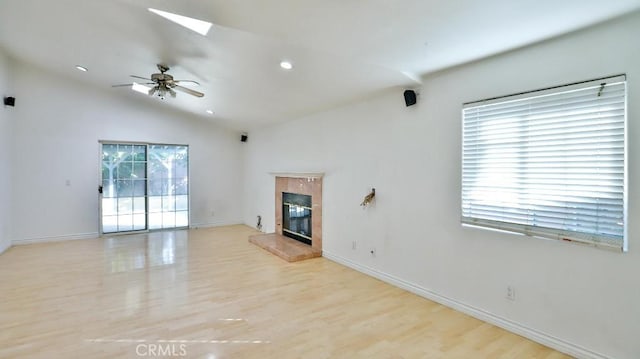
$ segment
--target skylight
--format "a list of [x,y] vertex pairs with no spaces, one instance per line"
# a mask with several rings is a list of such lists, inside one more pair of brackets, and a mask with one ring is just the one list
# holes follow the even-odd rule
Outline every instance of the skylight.
[[188,17],[159,10],[151,8],[148,8],[149,11],[154,13],[171,21],[189,29],[202,35],[206,36],[212,25],[212,23]]

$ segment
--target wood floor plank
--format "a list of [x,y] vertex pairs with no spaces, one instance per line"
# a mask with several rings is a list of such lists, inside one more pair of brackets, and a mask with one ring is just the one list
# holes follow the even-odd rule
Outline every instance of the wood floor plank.
[[155,357],[216,358],[564,358],[561,353],[402,290],[323,258],[288,263],[246,241],[256,231],[246,226],[222,227],[108,237],[98,239],[15,246],[0,256],[0,358],[126,358]]

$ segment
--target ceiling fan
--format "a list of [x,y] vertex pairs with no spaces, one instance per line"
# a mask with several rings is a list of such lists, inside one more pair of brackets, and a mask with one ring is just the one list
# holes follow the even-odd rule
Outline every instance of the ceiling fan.
[[[112,87],[131,87],[135,90],[141,92],[146,92],[149,96],[157,95],[160,99],[164,99],[168,93],[172,97],[176,98],[176,90],[198,97],[203,97],[204,93],[202,93],[180,85],[184,83],[189,83],[199,85],[198,82],[191,80],[174,80],[173,76],[166,73],[170,69],[167,65],[157,64],[158,69],[160,73],[151,74],[151,78],[147,78],[130,74],[131,77],[148,81],[150,81],[142,84],[135,83],[113,85]],[[144,85],[154,85],[150,88]]]

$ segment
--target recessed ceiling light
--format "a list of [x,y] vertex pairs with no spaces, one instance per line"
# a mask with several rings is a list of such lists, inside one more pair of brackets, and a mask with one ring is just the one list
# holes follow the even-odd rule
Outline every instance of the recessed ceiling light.
[[202,35],[206,36],[212,25],[212,23],[188,17],[159,10],[151,8],[148,8],[149,11],[154,13],[171,21],[189,29]]
[[135,82],[133,82],[131,89],[137,92],[149,95],[149,91],[152,89],[148,87],[137,83]]
[[293,64],[291,62],[287,61],[283,61],[280,63],[280,67],[286,70],[291,70],[293,68]]
[[80,65],[76,65],[75,68],[83,72],[87,72],[89,70],[85,67]]
[[206,110],[207,113],[211,115],[214,113],[212,110]]

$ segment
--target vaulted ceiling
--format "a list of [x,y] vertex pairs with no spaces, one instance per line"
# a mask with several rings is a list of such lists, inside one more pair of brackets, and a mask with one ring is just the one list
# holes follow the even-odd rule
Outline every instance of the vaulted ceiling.
[[[268,124],[284,121],[362,98],[391,87],[418,87],[421,75],[486,57],[556,36],[640,9],[640,0],[483,0],[212,0],[0,0],[0,47],[19,60],[29,62],[60,74],[136,98],[152,106],[172,106],[237,130],[247,130]],[[168,64],[175,79],[190,79],[201,83],[196,89],[206,94],[202,99],[182,93],[163,101],[122,88],[110,88],[114,84],[131,82],[130,74],[148,77],[157,71],[156,63]],[[214,23],[206,37],[188,30],[148,11],[150,7]],[[278,65],[285,59],[293,63],[293,70],[284,70]],[[85,73],[76,70],[75,65],[86,66],[89,71]]]

